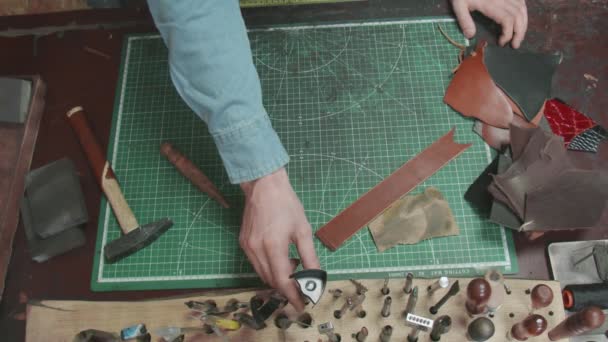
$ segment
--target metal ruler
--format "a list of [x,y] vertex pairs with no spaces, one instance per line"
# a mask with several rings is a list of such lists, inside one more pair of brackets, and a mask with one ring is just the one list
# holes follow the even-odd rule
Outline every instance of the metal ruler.
[[334,3],[345,2],[364,1],[368,0],[240,0],[240,6],[244,8],[255,7],[262,7],[279,6],[294,5],[313,4]]

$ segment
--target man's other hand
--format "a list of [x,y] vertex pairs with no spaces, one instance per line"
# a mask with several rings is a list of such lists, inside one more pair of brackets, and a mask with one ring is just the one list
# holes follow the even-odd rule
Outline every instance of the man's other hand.
[[499,39],[499,43],[502,47],[510,41],[513,48],[519,48],[524,38],[528,24],[528,15],[525,0],[452,0],[452,6],[457,18],[459,24],[464,34],[468,38],[472,38],[475,34],[475,24],[469,12],[477,10],[502,26],[502,33]]
[[314,247],[311,227],[305,215],[303,206],[291,186],[285,168],[280,170],[251,182],[242,183],[241,187],[245,194],[245,207],[240,235],[240,244],[258,274],[264,282],[281,292],[298,311],[303,310],[304,304],[295,282],[288,277],[294,270],[296,266],[289,258],[288,251],[290,243],[295,243],[304,268],[321,268]]

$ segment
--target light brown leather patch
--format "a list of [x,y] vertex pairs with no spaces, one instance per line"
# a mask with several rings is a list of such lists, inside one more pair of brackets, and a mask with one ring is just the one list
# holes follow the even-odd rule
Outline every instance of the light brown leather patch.
[[429,187],[422,194],[404,196],[368,225],[379,252],[386,250],[398,244],[414,244],[424,240],[436,237],[455,235],[459,235],[459,229],[447,202],[437,188]]

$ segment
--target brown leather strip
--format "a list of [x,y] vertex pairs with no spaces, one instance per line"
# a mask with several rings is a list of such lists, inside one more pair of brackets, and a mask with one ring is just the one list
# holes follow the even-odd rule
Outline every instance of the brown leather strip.
[[[75,107],[66,113],[69,122],[77,136],[82,147],[89,161],[99,185],[103,187],[102,185],[104,174],[103,174],[106,161],[105,153],[95,138],[95,136],[84,114],[82,107]],[[115,175],[111,167],[109,167],[104,177],[111,179],[116,179]]]
[[406,163],[344,210],[316,232],[316,236],[330,249],[334,251],[349,238],[379,215],[394,202],[409,192],[440,169],[450,161],[472,145],[470,144],[459,144],[454,141],[454,129],[453,129]]

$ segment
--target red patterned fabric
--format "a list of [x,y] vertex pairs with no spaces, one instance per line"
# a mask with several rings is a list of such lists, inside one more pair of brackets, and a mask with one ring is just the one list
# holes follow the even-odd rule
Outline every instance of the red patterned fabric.
[[558,135],[564,138],[565,145],[568,145],[573,138],[584,131],[596,125],[594,121],[583,114],[575,110],[569,106],[555,99],[546,101],[544,109],[544,114],[554,134]]

